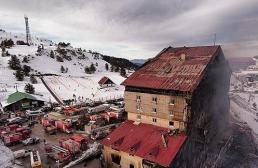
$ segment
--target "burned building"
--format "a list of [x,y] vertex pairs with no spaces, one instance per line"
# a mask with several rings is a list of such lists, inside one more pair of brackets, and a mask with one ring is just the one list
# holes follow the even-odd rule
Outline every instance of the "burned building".
[[[120,127],[113,131],[103,142],[104,147],[103,152],[107,167],[128,167],[132,168],[151,167],[199,167],[202,162],[200,156],[207,154],[206,148],[202,143],[212,143],[212,138],[216,138],[226,123],[228,107],[229,102],[227,96],[230,73],[227,62],[224,57],[222,50],[220,46],[201,46],[197,47],[183,47],[175,48],[169,47],[164,49],[155,57],[147,62],[138,70],[134,73],[122,83],[125,87],[125,109],[128,115],[128,121],[122,123]],[[209,132],[210,129],[214,129],[217,131]]]

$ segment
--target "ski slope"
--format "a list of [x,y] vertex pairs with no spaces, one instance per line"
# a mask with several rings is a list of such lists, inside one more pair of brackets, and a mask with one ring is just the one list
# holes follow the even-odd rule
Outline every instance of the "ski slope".
[[[77,99],[81,101],[88,99],[93,100],[103,100],[123,96],[124,86],[119,86],[125,78],[120,76],[119,72],[111,72],[104,69],[107,63],[110,69],[111,65],[105,61],[100,57],[95,57],[92,53],[69,46],[63,49],[67,49],[67,55],[71,57],[71,60],[65,60],[62,62],[58,62],[55,58],[51,58],[50,55],[51,50],[55,52],[55,57],[60,54],[57,51],[58,46],[51,41],[33,37],[33,45],[29,46],[23,45],[14,45],[13,47],[6,49],[11,55],[16,55],[19,59],[22,65],[29,65],[32,69],[30,74],[38,75],[39,74],[53,74],[57,76],[45,76],[44,79],[56,94],[64,100],[73,99],[75,94]],[[0,49],[0,102],[6,100],[8,95],[16,91],[16,89],[20,91],[24,91],[24,87],[26,83],[30,83],[29,77],[25,77],[23,81],[17,81],[14,75],[15,71],[10,69],[8,66],[9,57],[1,57],[2,52]],[[34,85],[36,94],[41,95],[46,101],[56,102],[53,97],[45,87],[39,78],[37,78],[38,83]],[[17,40],[21,40],[25,41],[25,36],[21,34],[16,34],[0,31],[0,41],[11,38],[16,43]],[[102,89],[99,87],[98,82],[103,76],[109,77],[117,86],[112,88]],[[93,74],[86,74],[84,70],[85,68],[91,66],[89,65],[94,64],[96,68],[96,72]],[[44,49],[40,54],[37,53],[38,45],[43,45]],[[68,73],[61,73],[61,66],[68,69]],[[25,56],[29,59],[28,63],[21,62]]]

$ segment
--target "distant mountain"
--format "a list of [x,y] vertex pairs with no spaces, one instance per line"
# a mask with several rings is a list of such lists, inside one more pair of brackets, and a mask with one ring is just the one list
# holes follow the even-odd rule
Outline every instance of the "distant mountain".
[[255,65],[256,62],[255,61],[252,57],[231,57],[233,58],[228,58],[228,61],[230,66],[233,71],[237,71],[241,69],[246,69],[248,66]]
[[102,55],[102,59],[110,64],[114,66],[121,67],[128,69],[134,70],[138,68],[138,65],[128,60],[123,58],[119,58],[105,55]]
[[130,60],[130,61],[138,66],[140,66],[144,64],[147,60],[145,59],[132,59],[134,60]]

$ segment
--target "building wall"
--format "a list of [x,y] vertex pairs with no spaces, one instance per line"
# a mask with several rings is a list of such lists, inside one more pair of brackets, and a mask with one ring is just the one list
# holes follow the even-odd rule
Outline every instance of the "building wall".
[[125,109],[128,114],[128,120],[138,121],[163,127],[175,128],[179,128],[181,131],[185,130],[185,124],[187,117],[187,104],[185,98],[182,96],[176,96],[156,94],[144,93],[125,91]]
[[[103,153],[106,165],[106,168],[119,168],[117,167],[121,166],[121,168],[130,168],[130,164],[134,165],[134,168],[142,168],[142,158],[138,157],[139,156],[134,156],[130,155],[127,153],[120,151],[113,150],[112,148],[105,146],[104,146],[103,150],[102,154]],[[112,162],[111,154],[119,155],[121,158],[120,165],[116,165],[116,164]]]

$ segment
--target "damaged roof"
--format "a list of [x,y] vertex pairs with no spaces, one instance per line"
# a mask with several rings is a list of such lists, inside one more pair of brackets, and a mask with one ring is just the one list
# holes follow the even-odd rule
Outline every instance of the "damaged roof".
[[[142,158],[152,162],[157,163],[162,166],[168,167],[173,160],[183,144],[187,138],[185,134],[171,135],[166,134],[168,129],[148,124],[141,123],[137,125],[132,121],[128,120],[124,122],[102,141],[102,145],[108,146],[116,150],[119,150],[130,154],[131,155],[135,155]],[[162,139],[162,135],[164,135],[166,142],[166,148],[164,145]]]
[[214,58],[218,54],[219,48],[221,51],[221,46],[200,46],[196,47],[183,47],[175,48],[169,47],[160,52],[157,56],[147,62],[138,70],[126,79],[121,85],[136,87],[169,90],[175,90],[189,92],[193,92],[200,82],[205,72],[207,66]]

